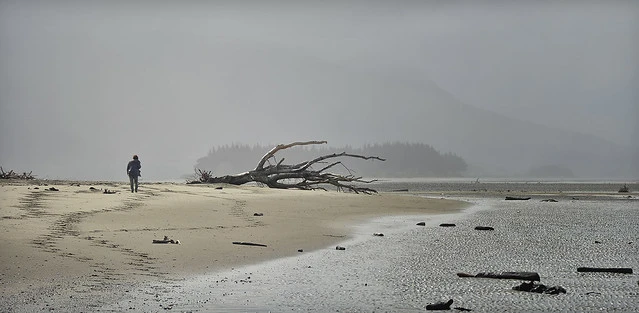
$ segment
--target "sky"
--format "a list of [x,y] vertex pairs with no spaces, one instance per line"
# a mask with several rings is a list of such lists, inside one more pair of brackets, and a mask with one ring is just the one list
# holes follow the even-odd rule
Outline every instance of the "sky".
[[[0,167],[21,171],[33,171],[40,178],[125,180],[125,165],[134,153],[140,155],[145,179],[173,179],[191,172],[196,161],[214,146],[233,143],[274,144],[302,140],[327,140],[334,145],[358,145],[379,140],[405,140],[410,135],[372,136],[375,126],[357,121],[360,134],[343,136],[349,122],[342,112],[372,117],[380,110],[367,98],[384,90],[367,91],[353,80],[378,79],[437,86],[462,103],[544,127],[588,134],[639,151],[639,2],[629,1],[511,1],[83,1],[0,1]],[[357,95],[344,111],[330,106],[332,86],[347,73]],[[472,164],[472,154],[463,156]]]

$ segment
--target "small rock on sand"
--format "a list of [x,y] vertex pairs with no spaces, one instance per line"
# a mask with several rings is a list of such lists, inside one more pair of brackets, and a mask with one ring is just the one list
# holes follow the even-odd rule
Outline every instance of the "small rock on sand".
[[432,304],[430,304],[426,306],[426,310],[450,310],[450,307],[453,302],[453,299],[451,299],[446,302],[439,302]]

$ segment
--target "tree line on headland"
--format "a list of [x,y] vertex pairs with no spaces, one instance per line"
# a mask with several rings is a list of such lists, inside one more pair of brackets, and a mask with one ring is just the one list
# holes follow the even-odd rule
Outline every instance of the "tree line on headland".
[[[376,156],[386,159],[386,161],[354,160],[344,160],[344,167],[335,167],[335,171],[352,172],[355,176],[370,177],[394,177],[399,178],[422,177],[461,177],[467,169],[467,162],[462,158],[452,153],[441,153],[431,146],[423,143],[410,143],[394,142],[379,144],[367,144],[361,147],[346,146],[342,147],[298,147],[284,151],[279,158],[285,158],[287,163],[293,163],[313,159],[321,155],[344,152],[368,156]],[[270,150],[272,146],[236,144],[213,147],[205,157],[198,159],[195,166],[196,169],[212,171],[214,175],[223,175],[239,173],[253,169],[262,156]]]

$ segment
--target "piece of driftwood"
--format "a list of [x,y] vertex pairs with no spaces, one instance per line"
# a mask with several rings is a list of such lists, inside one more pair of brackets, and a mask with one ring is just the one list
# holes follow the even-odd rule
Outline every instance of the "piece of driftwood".
[[475,275],[464,273],[457,273],[457,277],[467,277],[482,278],[505,279],[510,279],[530,281],[540,281],[540,277],[538,273],[534,272],[500,272],[498,273],[486,272],[484,273],[479,273]]
[[586,267],[578,267],[576,272],[600,272],[617,273],[632,274],[633,272],[632,268],[606,268]]
[[160,240],[156,239],[152,240],[152,243],[157,244],[180,244],[180,241],[178,240],[171,239],[167,236],[164,236],[164,238]]
[[429,304],[426,306],[426,310],[450,310],[450,306],[452,305],[453,301],[453,299],[451,299],[446,302],[438,302],[433,304]]
[[513,290],[530,292],[537,293],[549,294],[554,295],[562,293],[564,294],[567,293],[566,289],[560,286],[555,286],[549,287],[543,284],[538,284],[531,281],[529,282],[524,282],[519,285],[512,288]]
[[508,196],[504,199],[507,200],[529,200],[532,198],[528,197],[520,197]]
[[443,227],[455,227],[456,225],[457,224],[449,223],[443,223],[438,226]]
[[30,180],[35,178],[32,174],[32,172],[24,172],[20,174],[15,172],[12,170],[6,173],[2,167],[0,167],[0,179],[17,179]]
[[476,225],[475,230],[491,230],[491,231],[495,229],[493,227],[485,226],[477,226]]
[[195,169],[195,177],[198,177],[199,179],[200,180],[187,181],[187,184],[197,184],[206,183],[208,180],[209,179],[213,177],[212,175],[212,171],[208,171],[199,169]]
[[239,245],[254,246],[267,247],[267,245],[258,243],[246,242],[238,242],[236,241],[231,243],[234,243],[232,244]]

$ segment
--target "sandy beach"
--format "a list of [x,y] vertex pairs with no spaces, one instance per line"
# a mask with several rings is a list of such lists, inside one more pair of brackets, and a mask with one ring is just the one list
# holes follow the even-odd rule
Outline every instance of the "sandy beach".
[[[191,185],[172,183],[148,183],[141,185],[139,193],[130,193],[127,184],[108,182],[34,181],[7,181],[0,184],[0,230],[4,238],[0,243],[0,290],[2,311],[20,311],[23,303],[37,303],[33,307],[61,309],[59,299],[75,299],[76,311],[101,305],[105,290],[116,292],[130,292],[118,287],[146,283],[179,281],[187,277],[231,269],[235,267],[298,254],[325,248],[350,238],[351,226],[375,217],[398,215],[455,213],[466,207],[464,202],[386,193],[367,195],[319,191],[277,190],[255,186]],[[164,235],[180,244],[153,244],[153,240],[163,239]],[[260,243],[267,247],[238,245],[232,242]],[[116,193],[104,193],[105,189]]]

